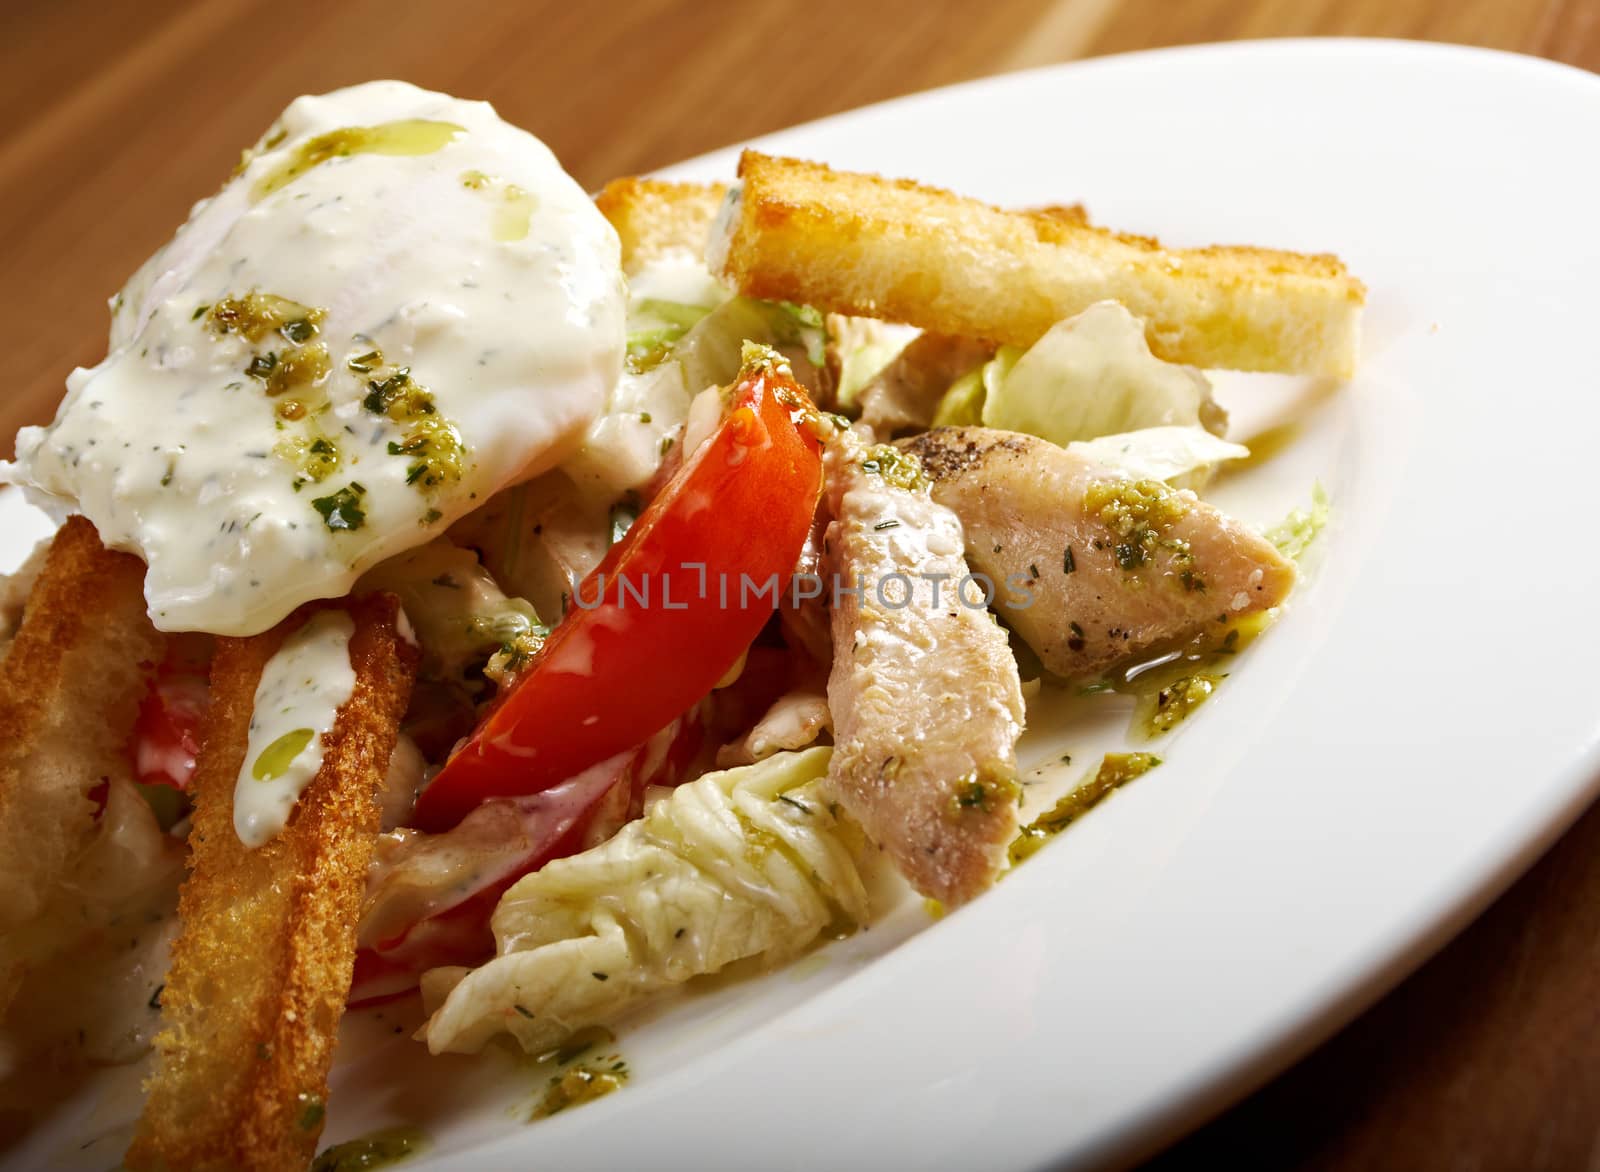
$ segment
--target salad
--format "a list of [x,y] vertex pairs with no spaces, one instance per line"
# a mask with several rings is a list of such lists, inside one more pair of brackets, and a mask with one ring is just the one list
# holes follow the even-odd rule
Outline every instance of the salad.
[[[1005,211],[935,189],[747,151],[730,186],[621,179],[591,200],[538,140],[475,103],[389,81],[295,101],[114,299],[107,358],[72,375],[53,423],[23,430],[0,476],[59,518],[60,528],[0,590],[0,860],[12,896],[0,910],[0,1084],[40,1071],[154,1059],[127,1167],[301,1169],[317,1160],[338,1023],[346,1009],[420,997],[428,1051],[473,1053],[498,1040],[534,1055],[560,1051],[718,973],[774,966],[874,922],[913,891],[938,913],[975,899],[1106,796],[1160,762],[1152,752],[1110,755],[1055,804],[1028,804],[1016,758],[1031,699],[1044,689],[1081,694],[1141,680],[1141,720],[1152,737],[1170,732],[1223,683],[1218,665],[1267,626],[1296,586],[1296,561],[1326,517],[1325,499],[1265,535],[1200,496],[1218,469],[1244,457],[1203,370],[1266,370],[1345,378],[1353,371],[1364,290],[1336,259],[1251,248],[1174,249],[1093,226],[1079,206]],[[571,1068],[552,1091],[552,1111],[618,1088],[622,1066]]]

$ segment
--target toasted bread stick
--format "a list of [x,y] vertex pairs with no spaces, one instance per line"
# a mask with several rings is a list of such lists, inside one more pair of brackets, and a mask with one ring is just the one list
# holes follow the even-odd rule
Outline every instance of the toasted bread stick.
[[726,192],[725,185],[670,182],[629,176],[609,182],[596,199],[596,205],[616,229],[621,240],[623,269],[630,277],[649,262],[675,252],[703,256],[715,215]]
[[713,246],[713,269],[748,296],[809,304],[825,311],[905,322],[938,333],[1029,346],[1057,322],[1100,300],[1115,299],[1145,321],[1152,351],[1162,359],[1208,368],[1347,376],[1354,370],[1364,289],[1337,258],[1246,247],[1167,249],[1152,239],[1094,228],[1067,210],[1006,211],[931,187],[745,151],[738,167],[741,186],[726,240]]
[[349,649],[356,685],[324,743],[324,760],[281,833],[254,851],[242,845],[233,824],[234,787],[244,758],[256,686],[269,659],[313,608],[305,608],[265,635],[220,641],[212,672],[212,698],[196,772],[190,872],[179,901],[182,925],[162,999],[163,1026],[143,1117],[125,1161],[128,1169],[303,1171],[316,1151],[338,1025],[352,979],[357,921],[379,820],[376,798],[411,690],[417,651],[397,634],[393,597],[377,596],[348,605],[356,627]]
[[6,949],[6,935],[38,914],[93,830],[95,805],[89,794],[100,782],[132,773],[126,748],[151,669],[162,658],[165,640],[147,618],[142,591],[144,565],[136,556],[106,550],[89,520],[74,516],[55,535],[42,570],[30,592],[16,636],[0,660],[0,892],[0,1015],[21,981],[20,962]]

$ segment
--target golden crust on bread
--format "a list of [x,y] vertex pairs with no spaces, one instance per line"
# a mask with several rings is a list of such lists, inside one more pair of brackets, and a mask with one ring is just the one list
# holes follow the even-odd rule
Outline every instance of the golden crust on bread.
[[746,150],[738,166],[742,190],[733,216],[721,275],[747,296],[804,303],[828,311],[902,321],[933,332],[1029,346],[1057,322],[1100,300],[1114,299],[1145,320],[1152,351],[1165,360],[1212,368],[1347,376],[1354,369],[1364,289],[1337,258],[1248,247],[1165,249],[1157,240],[1095,228],[1071,210],[1007,211],[914,182],[833,170],[820,164],[767,156]]
[[357,684],[324,743],[324,760],[282,832],[261,848],[245,848],[233,827],[233,790],[246,750],[255,690],[268,659],[315,608],[304,608],[273,630],[253,638],[220,640],[212,671],[212,695],[195,776],[191,869],[180,898],[181,927],[162,1000],[163,1031],[156,1039],[157,1062],[142,1119],[125,1161],[128,1168],[303,1170],[316,1151],[339,1021],[351,983],[359,912],[379,821],[376,799],[410,694],[418,653],[395,630],[397,607],[391,596],[377,596],[348,605],[356,627],[349,649]]
[[1085,205],[1078,203],[1069,205],[1045,205],[1031,210],[1030,214],[1043,218],[1051,218],[1067,223],[1085,226],[1091,224]]
[[13,995],[22,974],[3,937],[37,915],[93,832],[95,806],[88,794],[101,782],[132,773],[126,748],[151,669],[163,657],[165,640],[148,619],[142,592],[144,565],[136,556],[106,550],[89,520],[74,516],[57,532],[25,605],[20,625],[0,663],[0,891],[0,1013]]
[[713,221],[726,192],[726,185],[673,182],[628,176],[609,182],[596,199],[596,205],[618,232],[622,246],[622,266],[630,277],[649,261],[674,253],[688,253],[702,258]]

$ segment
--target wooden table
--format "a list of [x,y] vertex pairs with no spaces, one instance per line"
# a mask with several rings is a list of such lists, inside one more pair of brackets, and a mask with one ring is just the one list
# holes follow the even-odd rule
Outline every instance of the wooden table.
[[[964,5],[915,0],[742,4],[665,0],[613,6],[557,1],[456,0],[423,5],[384,0],[181,3],[177,0],[5,0],[0,12],[0,302],[9,389],[0,398],[0,435],[50,416],[68,369],[100,358],[108,320],[102,303],[182,219],[191,201],[213,189],[290,96],[384,75],[494,101],[506,117],[539,133],[586,187],[810,118],[949,82],[1077,57],[1194,41],[1323,33],[1428,38],[1517,50],[1600,69],[1600,0],[1011,0]],[[1594,810],[1460,939],[1311,1058],[1161,1157],[1159,1166],[1518,1169],[1600,1168],[1600,809]]]

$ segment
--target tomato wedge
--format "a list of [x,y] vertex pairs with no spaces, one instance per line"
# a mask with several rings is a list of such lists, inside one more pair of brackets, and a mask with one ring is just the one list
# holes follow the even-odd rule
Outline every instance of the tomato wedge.
[[575,605],[555,629],[537,658],[420,795],[412,823],[428,832],[448,829],[486,798],[532,793],[549,788],[651,737],[712,690],[759,633],[788,584],[807,534],[821,487],[821,445],[816,410],[775,351],[747,347],[746,365],[727,394],[722,419],[576,592]]

